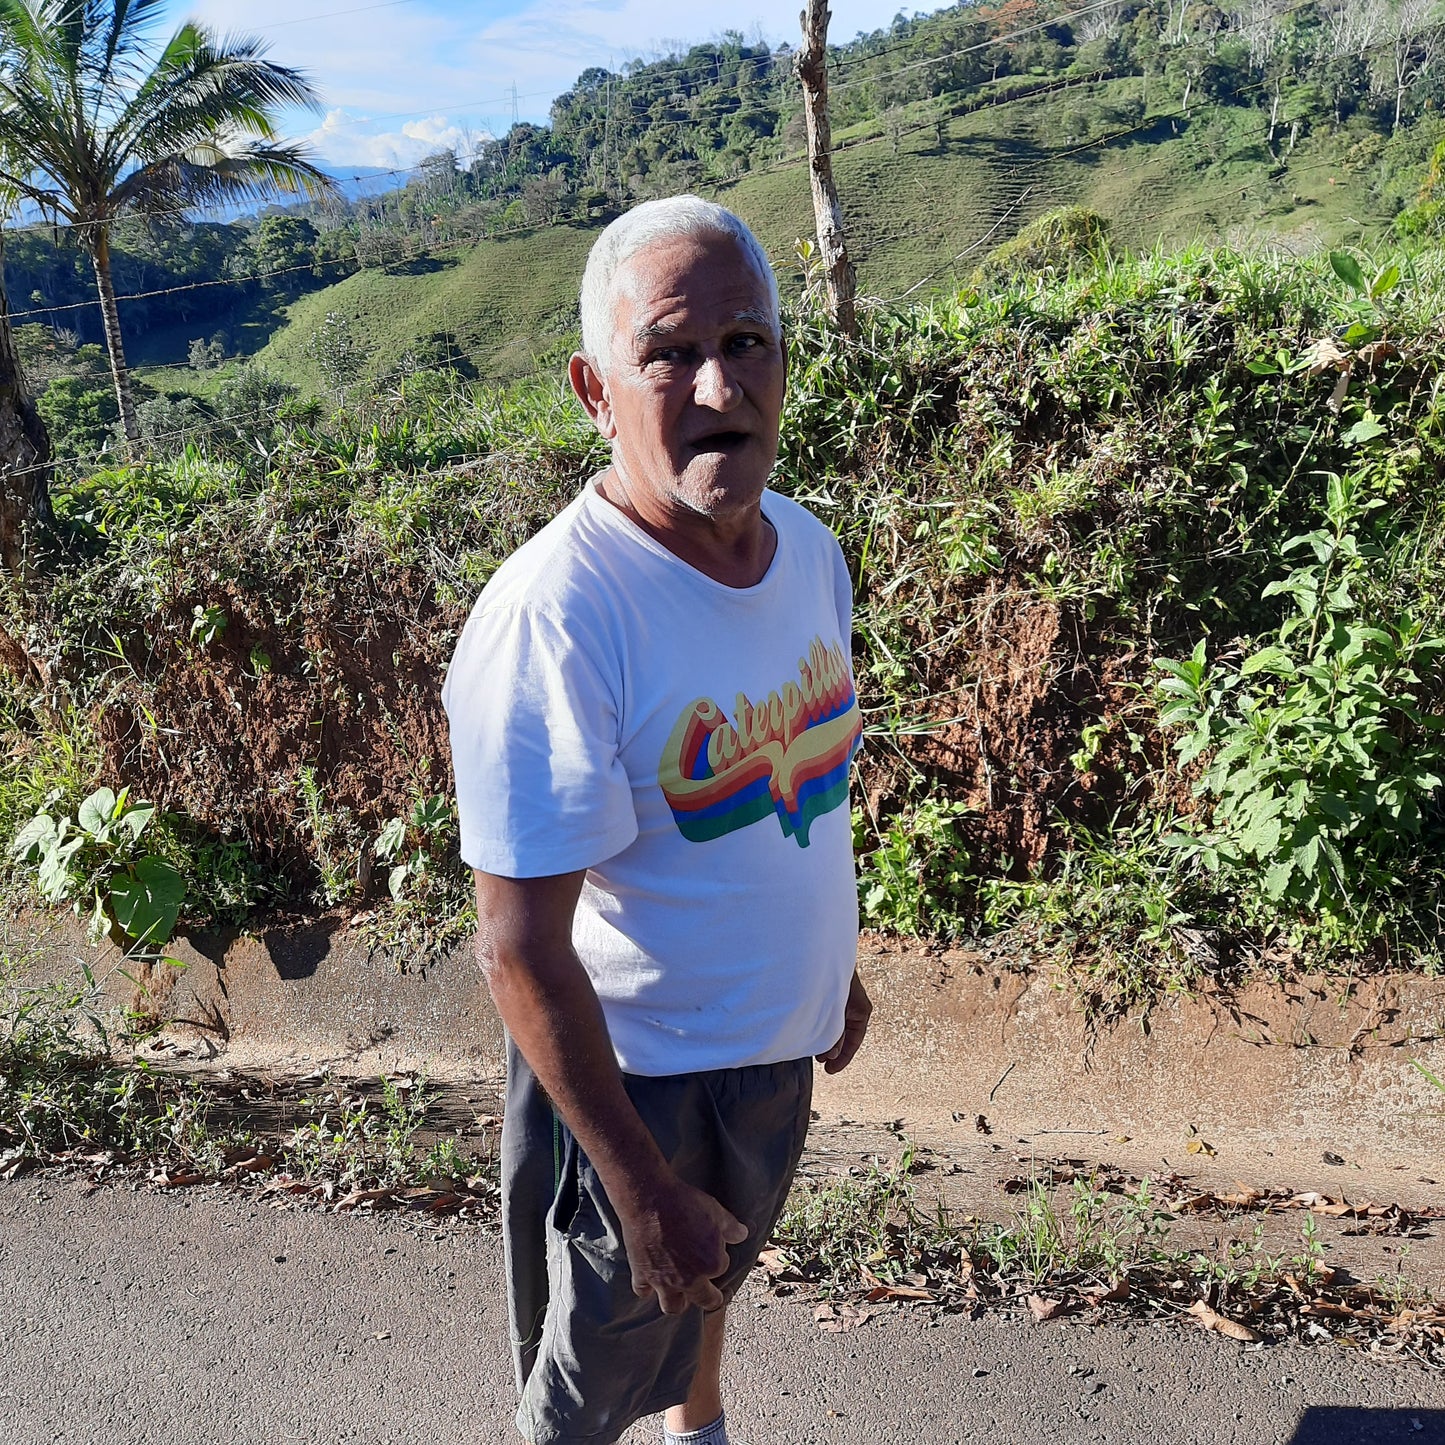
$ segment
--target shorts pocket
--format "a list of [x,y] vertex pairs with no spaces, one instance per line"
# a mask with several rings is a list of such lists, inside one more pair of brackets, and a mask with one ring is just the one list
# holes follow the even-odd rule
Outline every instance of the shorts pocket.
[[571,1132],[561,1125],[560,1175],[549,1221],[552,1228],[568,1242],[595,1253],[618,1254],[622,1252],[620,1229],[594,1169]]

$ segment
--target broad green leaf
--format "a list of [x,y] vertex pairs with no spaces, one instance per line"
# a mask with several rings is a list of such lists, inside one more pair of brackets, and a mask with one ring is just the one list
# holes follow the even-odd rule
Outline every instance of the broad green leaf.
[[149,804],[138,804],[125,810],[118,821],[119,825],[124,827],[129,831],[133,841],[138,840],[153,818],[155,811],[154,806]]
[[1349,428],[1343,433],[1342,440],[1349,445],[1362,445],[1387,434],[1389,429],[1372,414],[1367,412],[1365,416]]
[[1400,266],[1393,263],[1383,269],[1370,285],[1369,292],[1371,299],[1378,300],[1387,295],[1396,288],[1401,276]]
[[85,842],[84,836],[77,836],[65,841],[58,841],[44,851],[38,872],[37,884],[42,895],[48,902],[57,902],[70,896],[78,880],[72,872],[70,866],[71,860]]
[[1292,676],[1296,670],[1294,660],[1286,650],[1277,646],[1269,646],[1253,654],[1245,660],[1240,669],[1241,676],[1246,677],[1264,671],[1283,676]]
[[144,944],[155,944],[167,941],[173,932],[185,894],[185,879],[169,864],[157,857],[147,856],[113,878],[110,887],[110,902],[117,922],[127,935]]
[[425,799],[418,801],[413,810],[412,817],[413,825],[425,831],[433,831],[450,823],[452,810],[449,799],[443,795],[433,795]]
[[1331,266],[1337,276],[1347,285],[1357,292],[1366,292],[1367,285],[1362,269],[1354,257],[1343,251],[1333,251],[1329,257]]
[[30,819],[16,834],[12,840],[8,851],[12,857],[28,862],[31,854],[37,850],[43,853],[48,846],[53,846],[58,837],[56,820],[46,813],[40,813]]
[[108,833],[110,824],[115,814],[117,800],[114,792],[106,786],[96,790],[81,803],[77,817],[80,828],[95,837]]
[[1288,889],[1293,871],[1293,866],[1290,860],[1282,860],[1267,870],[1264,877],[1263,886],[1267,897],[1276,901],[1282,898]]
[[1240,847],[1261,861],[1265,861],[1274,854],[1278,846],[1281,834],[1281,825],[1276,817],[1267,817],[1253,823],[1239,838]]
[[404,846],[406,834],[406,823],[402,818],[394,817],[384,825],[373,846],[377,857],[388,860],[396,857]]

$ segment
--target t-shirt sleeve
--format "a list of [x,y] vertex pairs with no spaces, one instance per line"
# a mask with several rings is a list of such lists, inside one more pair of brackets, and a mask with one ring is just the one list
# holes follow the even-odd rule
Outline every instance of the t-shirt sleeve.
[[443,696],[448,714],[460,820],[461,857],[472,868],[507,877],[543,877],[595,866],[628,846],[638,833],[630,784],[619,754],[618,694],[594,659],[556,621],[522,608],[497,607],[477,613],[468,623],[447,677]]
[[840,545],[830,536],[833,567],[834,598],[838,616],[839,637],[845,656],[849,657],[851,667],[853,591],[852,580]]

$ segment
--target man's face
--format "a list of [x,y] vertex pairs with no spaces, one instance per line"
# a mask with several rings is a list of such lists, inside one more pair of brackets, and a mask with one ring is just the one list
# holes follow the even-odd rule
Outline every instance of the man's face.
[[785,380],[785,359],[766,284],[748,255],[729,237],[672,238],[645,248],[621,266],[614,281],[615,323],[606,374],[600,377],[584,359],[574,359],[572,379],[603,435],[613,442],[614,465],[634,498],[642,490],[669,511],[677,507],[718,518],[756,506],[776,458]]

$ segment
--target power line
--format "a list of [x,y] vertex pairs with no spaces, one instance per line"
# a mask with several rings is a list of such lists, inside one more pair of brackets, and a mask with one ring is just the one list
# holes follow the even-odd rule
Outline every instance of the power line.
[[373,11],[413,3],[413,0],[378,0],[376,3],[273,22],[262,28],[266,31],[288,27],[317,21]]

